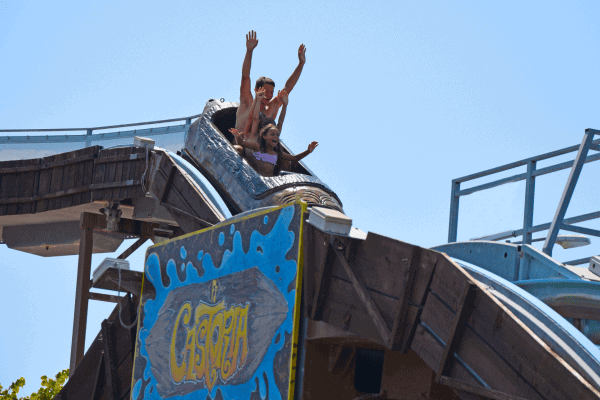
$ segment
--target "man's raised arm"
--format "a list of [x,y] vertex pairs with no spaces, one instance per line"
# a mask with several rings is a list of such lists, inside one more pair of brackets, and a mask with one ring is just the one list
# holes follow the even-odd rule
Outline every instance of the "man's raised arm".
[[247,49],[242,68],[242,77],[240,91],[240,103],[244,104],[248,104],[252,102],[251,83],[250,79],[250,75],[252,55],[254,48],[256,48],[258,41],[256,38],[256,32],[250,31],[246,36],[246,47]]
[[304,65],[306,61],[305,54],[306,48],[302,43],[298,50],[299,65],[298,65],[292,74],[288,79],[285,84],[284,88],[288,94],[290,93],[297,82],[301,74]]

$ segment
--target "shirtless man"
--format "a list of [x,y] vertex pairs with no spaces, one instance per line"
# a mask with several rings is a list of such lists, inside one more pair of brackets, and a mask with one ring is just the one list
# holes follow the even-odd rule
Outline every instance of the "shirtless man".
[[[253,95],[252,97],[250,74],[252,54],[258,43],[255,32],[251,31],[246,36],[246,45],[247,49],[243,64],[241,85],[240,90],[240,105],[238,108],[236,116],[236,129],[239,131],[245,131],[246,123],[252,112]],[[279,95],[273,98],[275,84],[273,80],[265,77],[262,77],[257,80],[255,89],[264,88],[266,93],[260,105],[260,111],[268,118],[275,119],[280,106],[282,105],[282,100]],[[283,90],[289,94],[297,82],[299,78],[306,60],[305,57],[306,48],[302,43],[298,50],[299,64],[287,81]]]

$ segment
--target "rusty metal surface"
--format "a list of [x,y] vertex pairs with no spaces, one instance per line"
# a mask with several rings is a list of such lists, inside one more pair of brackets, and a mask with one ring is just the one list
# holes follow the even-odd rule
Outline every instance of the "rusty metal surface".
[[296,195],[309,204],[325,206],[342,211],[342,203],[335,193],[317,177],[298,173],[286,174],[275,177],[264,177],[255,172],[253,168],[237,154],[233,147],[214,125],[212,119],[215,113],[221,110],[237,107],[237,103],[209,101],[205,107],[203,114],[191,125],[185,137],[185,147],[184,152],[207,177],[222,195],[226,197],[237,213],[264,206],[289,204],[294,201]]

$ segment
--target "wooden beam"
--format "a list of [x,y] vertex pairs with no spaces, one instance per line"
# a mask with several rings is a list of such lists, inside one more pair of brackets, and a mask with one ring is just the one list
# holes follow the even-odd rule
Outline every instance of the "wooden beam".
[[165,208],[177,222],[185,233],[190,233],[195,231],[204,229],[215,225],[203,220],[184,211],[170,205],[166,203],[160,203],[161,206],[165,207]]
[[[335,257],[335,250],[325,240],[322,245],[327,248],[323,253],[322,259],[319,265],[315,265],[316,270],[315,277],[315,291],[311,311],[309,317],[317,321],[322,320],[326,297],[329,287],[331,279],[331,272],[333,268],[333,264]],[[315,245],[321,247],[321,243]]]
[[[136,236],[144,238],[152,238],[154,235],[153,230],[159,227],[159,224],[124,218],[120,218],[118,226],[117,232],[132,236]],[[84,212],[82,226],[89,227],[95,230],[106,231],[111,232],[107,230],[107,223],[105,215]]]
[[[89,283],[91,268],[91,260],[93,244],[93,230],[88,227],[82,227],[80,241],[79,249],[78,268],[76,290],[74,313],[72,340],[70,363],[70,370],[72,375],[75,372],[76,368],[81,361],[84,354],[88,307],[89,291]],[[82,221],[85,218],[82,212]]]
[[450,387],[456,389],[478,395],[489,399],[498,400],[526,400],[526,399],[495,390],[473,385],[462,381],[445,376],[442,376],[439,383]]
[[106,384],[108,395],[108,399],[113,400],[120,400],[120,397],[118,383],[117,368],[114,351],[113,350],[113,337],[111,327],[106,319],[102,323],[102,336],[104,348],[104,359]]
[[145,243],[148,239],[149,238],[139,238],[138,240],[127,249],[120,255],[116,258],[121,259],[125,259],[129,256]]
[[[95,368],[94,369],[94,374],[92,375],[94,379],[92,387],[92,399],[90,400],[100,400],[101,391],[102,387],[98,387],[98,384],[100,375],[104,369],[104,359],[102,358],[100,359],[99,359]],[[67,400],[69,399],[64,399]]]
[[171,189],[171,186],[173,182],[173,180],[177,171],[177,167],[172,163],[170,165],[170,171],[167,179],[164,186],[162,194],[160,200],[161,204],[165,202]]
[[469,313],[473,305],[473,301],[475,297],[475,292],[477,286],[467,281],[462,293],[459,308],[456,312],[455,316],[442,357],[439,363],[438,371],[436,371],[436,383],[440,383],[439,379],[446,374],[451,361],[452,361],[456,346],[460,339],[466,322],[470,314]]
[[94,164],[117,162],[119,162],[137,160],[145,159],[147,154],[143,153],[132,153],[134,154],[123,155],[111,156],[107,157],[97,158],[94,160]]
[[413,251],[411,259],[409,262],[408,270],[403,283],[404,291],[399,303],[399,304],[391,333],[390,341],[388,347],[392,350],[400,350],[401,346],[404,341],[404,337],[410,334],[410,330],[408,324],[409,322],[407,318],[409,306],[409,301],[412,296],[412,291],[414,287],[414,282],[416,274],[416,271],[419,266],[421,252],[419,247],[415,247]]
[[[94,300],[108,302],[119,303],[119,302],[123,297],[105,294],[101,293],[89,292],[88,295],[90,300]],[[124,291],[125,293],[125,288]]]
[[354,288],[376,327],[384,343],[390,343],[391,337],[391,333],[380,311],[372,299],[365,284],[355,273],[353,269],[346,259],[341,249],[336,248],[338,241],[332,239],[330,243],[333,248],[336,252],[340,261],[351,281]]

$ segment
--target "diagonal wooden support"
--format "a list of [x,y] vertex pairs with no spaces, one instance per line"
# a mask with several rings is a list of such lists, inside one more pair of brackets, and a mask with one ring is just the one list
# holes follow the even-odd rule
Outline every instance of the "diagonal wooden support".
[[402,343],[405,342],[405,337],[411,332],[407,332],[409,322],[407,318],[409,307],[409,301],[412,295],[416,273],[419,265],[421,254],[420,248],[415,247],[410,262],[409,260],[408,270],[403,283],[404,291],[398,307],[396,316],[394,322],[388,347],[393,350],[400,350]]
[[323,246],[327,248],[323,253],[322,262],[319,263],[319,268],[316,269],[315,278],[316,290],[315,290],[312,308],[309,317],[312,319],[317,321],[322,320],[327,291],[331,282],[331,272],[333,268],[333,261],[335,257],[335,250],[324,241]]
[[118,385],[118,376],[117,371],[116,358],[113,350],[114,348],[112,341],[112,334],[109,323],[106,319],[102,323],[102,337],[104,348],[104,359],[106,382],[106,386],[108,390],[108,398],[111,400],[120,400],[120,397]]
[[140,238],[134,243],[120,255],[116,258],[121,259],[125,259],[129,256],[145,243],[148,239],[149,238]]
[[438,371],[436,371],[436,383],[445,375],[455,352],[456,345],[460,340],[462,334],[465,328],[464,327],[469,315],[468,311],[472,308],[477,287],[474,283],[468,282],[461,295],[459,304],[459,308],[456,312],[455,316],[442,357],[439,363]]
[[372,299],[364,283],[355,273],[353,269],[346,259],[336,239],[332,239],[330,243],[340,259],[341,263],[352,282],[353,286],[360,298],[373,322],[378,330],[381,337],[384,343],[390,343],[392,335],[381,313]]
[[103,373],[105,366],[104,362],[104,358],[100,358],[94,370],[93,374],[94,378],[92,388],[92,396],[91,400],[100,400],[102,392],[102,387],[99,387],[98,383],[99,381],[100,374]]
[[91,261],[93,242],[93,230],[89,227],[85,227],[83,223],[85,213],[82,213],[81,219],[82,223],[79,250],[78,266],[74,314],[70,366],[71,375],[73,375],[78,365],[82,360],[84,355],[88,308],[89,296],[89,282],[91,270]]
[[474,385],[455,379],[444,376],[442,376],[439,383],[450,387],[456,389],[471,393],[476,395],[483,396],[484,398],[496,400],[527,400],[524,398],[512,395],[499,391]]
[[170,164],[170,171],[166,180],[166,182],[164,186],[164,189],[160,198],[160,202],[163,203],[165,202],[167,198],[170,191],[173,180],[177,171],[177,169],[174,164]]

